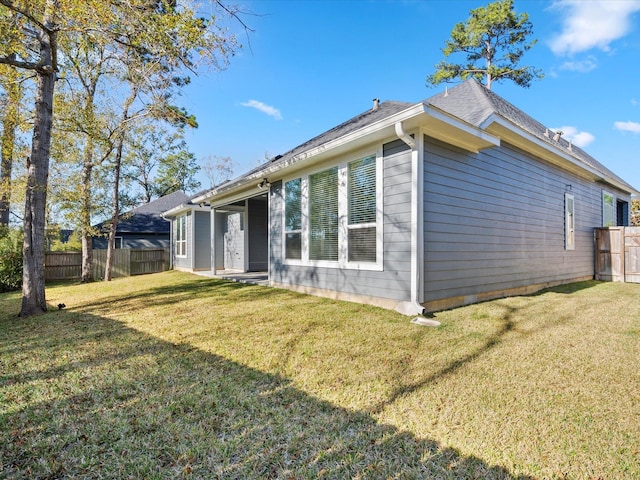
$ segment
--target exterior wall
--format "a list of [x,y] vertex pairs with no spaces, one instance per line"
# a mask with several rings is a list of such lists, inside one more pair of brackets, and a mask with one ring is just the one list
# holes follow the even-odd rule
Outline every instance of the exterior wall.
[[[425,139],[424,217],[425,264],[424,300],[428,310],[451,307],[490,298],[495,298],[534,286],[533,290],[556,284],[594,277],[594,228],[602,225],[602,186],[558,169],[553,166],[536,160],[524,152],[507,145],[486,150],[478,154],[470,154],[430,139]],[[575,250],[565,250],[565,229],[564,194],[570,188],[575,200]],[[631,200],[612,188],[603,187],[623,199]]]
[[[170,244],[170,237],[169,233],[146,234],[136,233],[118,233],[117,237],[122,238],[122,248],[135,249],[144,249],[169,248]],[[108,239],[105,237],[93,237],[93,249],[106,249]]]
[[194,270],[211,270],[211,231],[210,218],[211,216],[209,212],[197,211],[194,214],[194,244]]
[[175,236],[177,220],[176,218],[172,219],[171,226],[173,234],[172,239],[173,244],[171,249],[171,253],[173,257],[173,264],[175,269],[192,270],[193,266],[192,258],[193,252],[193,244],[192,240],[193,230],[193,216],[191,212],[187,212],[187,223],[186,227],[187,233],[187,253],[186,257],[177,257],[176,254],[175,242],[176,234]]
[[[283,262],[283,212],[282,181],[272,181],[270,197],[270,284],[323,295],[393,307],[398,301],[410,301],[411,216],[411,155],[409,149],[401,140],[383,145],[383,234],[384,242],[382,271],[330,268],[311,266],[288,265]],[[334,163],[327,163],[327,169]],[[339,163],[340,158],[336,158],[335,163]]]
[[248,200],[248,218],[249,252],[249,271],[263,271],[268,269],[268,203],[266,199],[261,199],[257,198]]

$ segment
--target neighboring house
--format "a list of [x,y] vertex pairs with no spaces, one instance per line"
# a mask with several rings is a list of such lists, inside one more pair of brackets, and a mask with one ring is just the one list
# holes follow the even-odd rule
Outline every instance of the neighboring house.
[[[171,228],[169,221],[162,217],[162,213],[189,200],[189,196],[180,190],[135,208],[129,212],[121,215],[116,230],[116,248],[144,249],[163,248],[169,248],[171,244],[170,235]],[[109,222],[104,222],[94,226],[101,232],[100,236],[93,237],[93,249],[107,249]]]
[[212,252],[210,270],[267,271],[270,285],[392,308],[407,314],[437,310],[504,296],[530,293],[548,286],[594,278],[594,227],[628,223],[631,194],[639,192],[593,158],[474,80],[469,81],[420,103],[374,102],[374,108],[328,131],[240,177],[191,199],[192,205],[211,205],[212,230],[208,239],[196,238],[189,228],[189,211],[174,212],[173,231],[183,228],[184,236],[174,237],[174,250],[181,252],[182,268],[193,269],[192,257],[201,249]]

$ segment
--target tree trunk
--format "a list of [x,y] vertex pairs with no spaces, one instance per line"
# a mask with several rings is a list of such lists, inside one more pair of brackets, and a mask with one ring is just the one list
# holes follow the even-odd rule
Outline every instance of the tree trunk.
[[94,281],[92,268],[93,258],[93,253],[91,223],[91,179],[93,167],[93,142],[89,138],[86,148],[83,168],[82,183],[82,193],[80,219],[81,227],[82,260],[81,275],[81,282],[88,283]]
[[35,120],[33,134],[31,155],[28,161],[28,173],[25,204],[23,258],[23,273],[22,304],[20,316],[24,317],[44,313],[47,309],[45,291],[45,271],[44,267],[46,200],[49,169],[49,160],[53,107],[53,100],[56,77],[55,71],[43,70],[37,71],[37,87],[35,101]]
[[114,181],[112,203],[113,201],[113,211],[108,240],[105,272],[104,281],[111,281],[114,255],[115,243],[119,214],[119,183],[124,136],[122,135],[119,140],[116,156],[114,170]]

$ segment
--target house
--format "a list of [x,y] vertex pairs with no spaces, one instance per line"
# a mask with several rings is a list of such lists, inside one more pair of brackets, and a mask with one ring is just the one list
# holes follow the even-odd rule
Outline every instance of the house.
[[[215,275],[216,267],[212,268],[212,258],[211,253],[212,239],[211,221],[213,217],[209,205],[204,202],[194,203],[191,198],[186,198],[183,202],[164,212],[162,216],[171,222],[172,265],[174,269],[188,271],[213,271]],[[219,260],[217,264],[217,270],[222,269],[223,262]],[[238,270],[244,270],[244,265],[238,265]],[[221,217],[222,212],[218,211],[217,218]],[[201,196],[203,194],[196,194],[193,198]]]
[[412,314],[443,309],[504,296],[530,293],[549,286],[594,278],[594,227],[628,223],[631,195],[639,192],[588,154],[472,79],[419,103],[374,102],[373,108],[241,176],[191,199],[193,205],[210,205],[210,238],[197,237],[189,228],[189,211],[174,211],[172,219],[177,268],[193,269],[192,257],[202,248],[209,252],[211,272],[265,270],[270,285],[325,296],[373,304]]
[[[189,196],[180,190],[172,193],[135,208],[129,212],[121,215],[116,230],[116,248],[144,249],[163,248],[169,249],[171,244],[170,238],[171,223],[162,217],[162,213],[189,200]],[[103,235],[93,237],[93,249],[107,249],[109,222],[104,222],[95,226]]]

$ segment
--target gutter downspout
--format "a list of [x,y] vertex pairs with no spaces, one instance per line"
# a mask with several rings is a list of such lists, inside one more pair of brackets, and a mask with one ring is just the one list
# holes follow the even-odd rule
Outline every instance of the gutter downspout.
[[[423,136],[420,132],[414,139],[404,131],[402,122],[395,122],[395,129],[396,135],[411,148],[411,169],[412,173],[411,188],[411,301],[401,303],[395,308],[399,312],[406,315],[422,315],[425,310],[421,303],[424,299],[423,277],[424,263],[424,218],[423,214],[424,206],[424,145]],[[439,326],[440,322],[418,317],[411,322],[422,325],[433,326]]]

